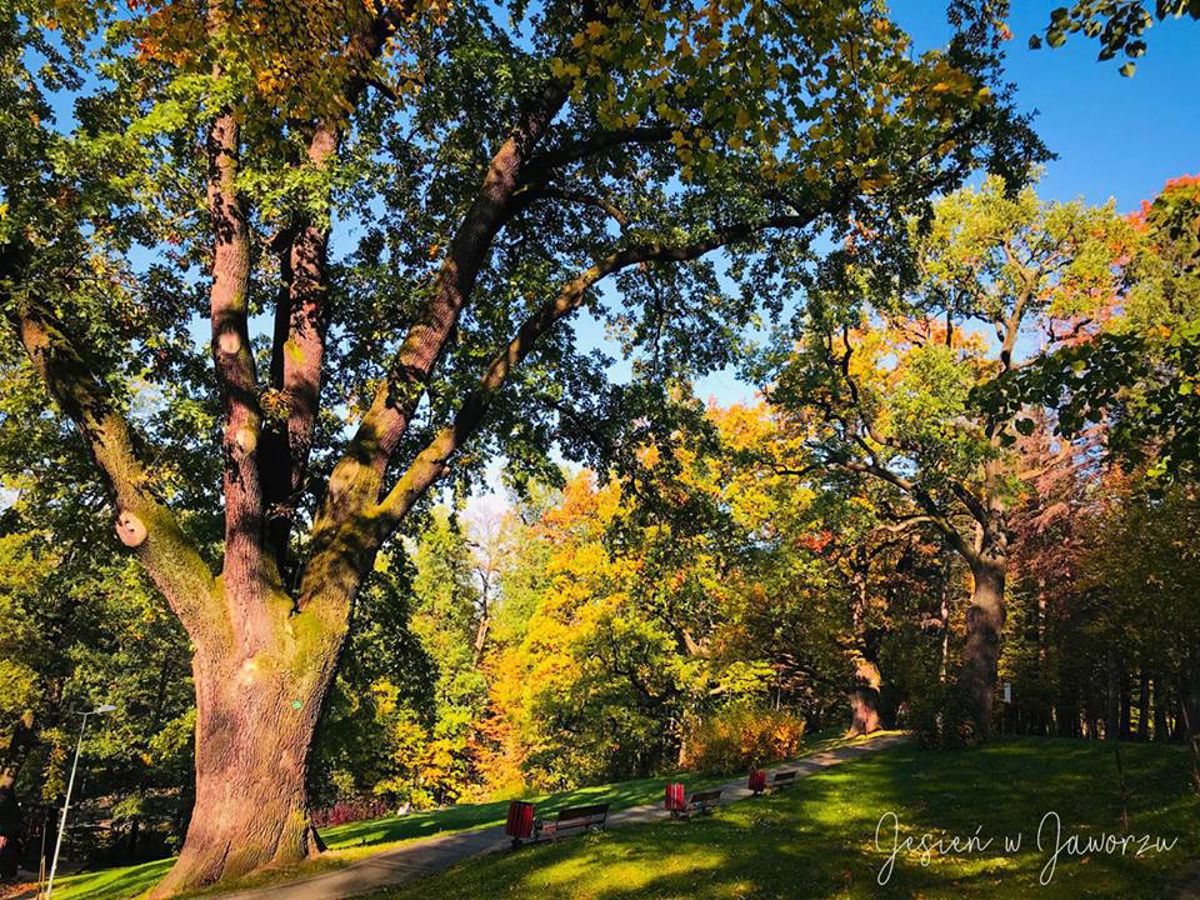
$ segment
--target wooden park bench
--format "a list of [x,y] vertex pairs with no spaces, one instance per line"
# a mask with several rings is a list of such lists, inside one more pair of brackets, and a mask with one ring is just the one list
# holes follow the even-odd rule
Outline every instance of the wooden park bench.
[[723,787],[704,791],[695,792],[685,797],[681,785],[669,785],[667,791],[666,807],[673,818],[686,818],[695,813],[701,814],[710,812],[719,805],[723,792]]
[[795,784],[797,773],[796,769],[776,772],[771,779],[771,786],[774,791]]
[[795,783],[798,773],[795,769],[776,772],[768,780],[768,773],[761,769],[755,769],[749,775],[748,788],[755,796],[759,796],[769,787],[773,790],[779,790]]
[[559,836],[577,830],[585,831],[605,829],[610,805],[605,803],[585,806],[564,808],[558,811],[553,820],[549,821],[537,820],[534,824],[534,841],[547,839],[556,841]]
[[723,788],[717,788],[693,793],[688,799],[688,811],[703,814],[709,813],[719,805],[723,792]]

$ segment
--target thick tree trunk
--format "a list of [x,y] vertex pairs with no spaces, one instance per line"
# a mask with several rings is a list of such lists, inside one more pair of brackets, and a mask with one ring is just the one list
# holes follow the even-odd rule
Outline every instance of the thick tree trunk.
[[292,864],[314,856],[325,849],[309,818],[306,778],[308,759],[319,714],[331,680],[344,629],[325,626],[309,612],[288,616],[276,652],[260,652],[248,658],[227,649],[200,648],[193,661],[197,709],[195,761],[195,801],[183,851],[166,879],[150,895],[156,899],[238,877],[267,866]]
[[986,736],[991,730],[994,688],[996,684],[1000,649],[1000,638],[1005,618],[1005,566],[1000,560],[983,559],[973,566],[974,583],[971,602],[966,619],[966,638],[960,682],[969,704],[976,728],[981,736]]
[[877,690],[867,687],[859,687],[854,690],[850,697],[852,712],[852,722],[847,732],[848,736],[865,735],[870,734],[880,729],[879,700],[879,694]]
[[847,736],[866,735],[879,730],[881,726],[879,708],[881,677],[878,667],[870,660],[860,659],[858,663],[855,680],[856,684],[850,695],[852,722],[847,732]]

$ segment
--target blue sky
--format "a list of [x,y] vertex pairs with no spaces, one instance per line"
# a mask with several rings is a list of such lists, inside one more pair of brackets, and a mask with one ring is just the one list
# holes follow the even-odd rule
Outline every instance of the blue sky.
[[[1040,191],[1045,198],[1065,200],[1081,196],[1092,204],[1114,197],[1122,210],[1130,210],[1155,193],[1169,177],[1200,172],[1200,93],[1197,89],[1196,65],[1200,58],[1200,25],[1187,18],[1158,23],[1147,34],[1148,50],[1131,79],[1117,72],[1120,61],[1097,62],[1098,43],[1073,35],[1061,49],[1028,50],[1028,35],[1043,30],[1051,9],[1060,3],[1016,0],[1009,23],[1015,37],[1007,45],[1009,79],[1016,84],[1019,108],[1039,113],[1034,125],[1050,149],[1061,157],[1048,166]],[[944,0],[895,0],[894,13],[922,49],[945,43]]]

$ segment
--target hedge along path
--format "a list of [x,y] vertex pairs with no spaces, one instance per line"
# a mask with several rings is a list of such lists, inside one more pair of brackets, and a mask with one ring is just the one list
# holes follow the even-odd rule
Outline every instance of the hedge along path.
[[[335,872],[285,884],[221,895],[220,900],[335,900],[367,894],[441,871],[470,858],[510,848],[512,842],[504,833],[503,826],[489,826],[455,833],[414,840],[364,859]],[[891,733],[868,739],[861,743],[840,747],[774,766],[767,771],[795,770],[799,779],[829,767],[895,746],[907,740],[906,735]],[[628,808],[608,815],[608,828],[666,820],[669,816],[661,801]],[[723,785],[722,803],[741,801],[753,796],[745,776]],[[537,852],[535,847],[521,852]]]

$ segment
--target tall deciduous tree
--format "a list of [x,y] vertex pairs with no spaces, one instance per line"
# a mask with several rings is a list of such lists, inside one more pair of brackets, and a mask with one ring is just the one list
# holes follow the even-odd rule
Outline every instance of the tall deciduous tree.
[[[264,4],[143,2],[130,9],[30,0],[0,22],[8,125],[0,169],[6,205],[0,224],[0,308],[62,414],[74,422],[111,494],[118,536],[148,571],[191,637],[197,702],[195,807],[183,852],[158,896],[312,855],[321,844],[307,817],[306,767],[315,726],[351,621],[354,600],[379,551],[440,479],[474,470],[501,445],[516,466],[534,467],[554,439],[572,451],[585,422],[621,408],[622,393],[605,388],[603,360],[580,353],[562,322],[586,307],[621,328],[646,383],[724,364],[782,258],[795,258],[813,235],[887,226],[983,162],[1021,171],[1041,148],[1011,111],[999,75],[995,20],[956,11],[957,35],[946,50],[913,56],[908,38],[871,1],[829,0],[804,6],[748,0],[633,2]],[[744,291],[727,297],[704,254],[727,246]],[[73,118],[52,126],[56,90],[79,90]],[[605,310],[596,285],[615,275],[614,308]],[[197,353],[191,335],[207,319],[207,359]],[[141,401],[132,386],[151,383],[163,394],[158,402]],[[215,462],[219,487],[202,479]]]
[[811,304],[804,344],[773,393],[811,445],[822,465],[882,482],[909,505],[896,508],[897,524],[937,529],[969,567],[973,582],[961,676],[977,728],[988,732],[1005,613],[1004,598],[1009,556],[1009,510],[1018,474],[1009,451],[1019,434],[1031,433],[1032,420],[981,411],[971,398],[972,389],[1003,373],[1028,364],[1041,349],[1076,339],[1108,314],[1120,289],[1115,262],[1128,252],[1132,228],[1109,207],[1091,210],[1078,203],[1043,205],[1029,187],[1010,197],[1002,180],[992,178],[979,189],[965,189],[938,202],[928,231],[914,223],[912,242],[915,266],[915,288],[897,290],[892,280],[856,270],[853,246],[828,285],[817,285],[814,295],[827,297]]

